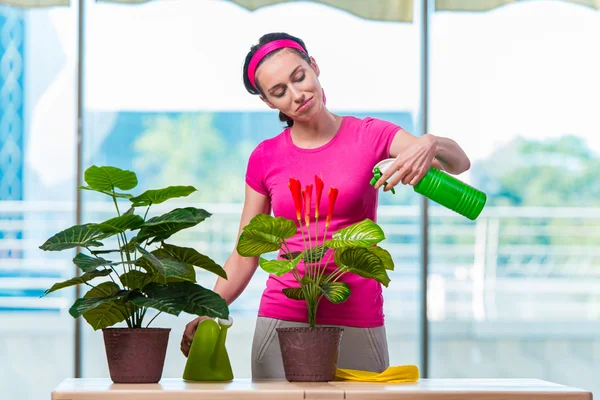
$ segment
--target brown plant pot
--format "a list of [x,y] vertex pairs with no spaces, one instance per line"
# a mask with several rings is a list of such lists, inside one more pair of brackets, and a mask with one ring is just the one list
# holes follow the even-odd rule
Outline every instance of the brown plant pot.
[[325,327],[307,328],[277,328],[286,379],[292,381],[328,382],[334,379],[336,370],[343,329],[338,327]]
[[105,347],[111,380],[115,383],[156,383],[161,380],[169,336],[171,328],[145,328],[141,329],[123,328],[104,328],[103,332]]

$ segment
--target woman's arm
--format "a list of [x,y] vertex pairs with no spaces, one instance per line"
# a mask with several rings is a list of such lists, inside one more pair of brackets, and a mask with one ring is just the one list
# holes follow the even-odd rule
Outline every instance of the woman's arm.
[[230,305],[244,290],[258,267],[258,257],[246,257],[240,256],[236,249],[238,241],[243,229],[250,221],[254,217],[259,214],[269,214],[271,206],[270,201],[268,197],[258,193],[246,184],[245,203],[243,209],[235,247],[224,265],[224,270],[226,271],[228,280],[219,277],[213,290],[221,296]]
[[394,163],[382,176],[374,188],[378,188],[386,181],[390,182],[385,187],[385,192],[400,183],[414,185],[425,175],[431,166],[444,170],[452,174],[459,174],[466,171],[470,168],[470,160],[460,146],[451,139],[427,134],[417,137],[401,129],[396,134],[390,147],[390,156],[397,159]]
[[[235,301],[248,285],[258,266],[258,257],[241,257],[237,251],[237,243],[243,229],[250,221],[254,217],[259,214],[270,214],[271,205],[269,197],[260,194],[246,184],[245,195],[245,199],[236,241],[234,248],[223,267],[227,274],[227,281],[219,276],[213,290],[221,296],[226,302],[228,306]],[[180,348],[183,354],[187,357],[192,342],[198,325],[203,320],[209,317],[197,317],[186,325],[183,335]]]

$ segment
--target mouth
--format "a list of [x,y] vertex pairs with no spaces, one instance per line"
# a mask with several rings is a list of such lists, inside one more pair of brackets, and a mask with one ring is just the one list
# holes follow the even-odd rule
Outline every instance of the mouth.
[[313,98],[311,96],[311,98],[305,101],[298,107],[297,112],[302,112],[309,108],[312,103]]

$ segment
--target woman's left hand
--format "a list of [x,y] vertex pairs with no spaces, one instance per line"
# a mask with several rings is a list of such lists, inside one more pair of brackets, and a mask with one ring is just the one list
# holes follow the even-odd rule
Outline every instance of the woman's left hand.
[[385,186],[384,191],[390,190],[399,183],[414,185],[419,182],[428,171],[432,165],[438,168],[442,168],[434,157],[437,151],[437,145],[435,137],[431,135],[424,135],[419,137],[410,144],[402,149],[391,166],[385,171],[377,182],[374,187],[377,189],[387,181],[389,183]]

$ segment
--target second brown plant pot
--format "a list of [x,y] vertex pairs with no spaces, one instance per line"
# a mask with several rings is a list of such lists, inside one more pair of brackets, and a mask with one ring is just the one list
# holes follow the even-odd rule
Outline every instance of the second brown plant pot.
[[339,327],[331,327],[297,328],[277,328],[278,335],[283,361],[286,379],[290,381],[328,382],[334,380],[343,330]]

